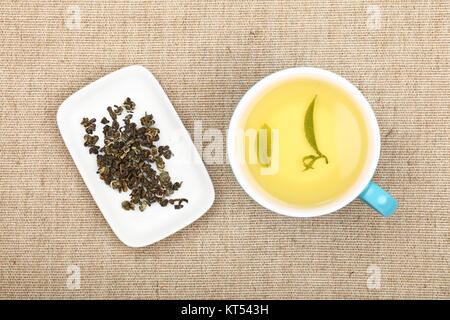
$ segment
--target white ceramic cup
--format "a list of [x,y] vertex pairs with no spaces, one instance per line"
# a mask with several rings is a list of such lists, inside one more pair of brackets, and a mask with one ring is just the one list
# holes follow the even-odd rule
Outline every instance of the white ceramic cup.
[[[391,216],[398,206],[396,200],[385,191],[371,181],[378,163],[380,152],[380,132],[375,115],[369,103],[359,90],[347,80],[336,74],[319,68],[309,67],[297,67],[279,71],[265,77],[247,91],[238,104],[231,118],[227,136],[227,151],[230,165],[237,180],[250,197],[264,207],[280,214],[296,217],[312,217],[327,214],[338,210],[345,206],[358,197],[374,209],[385,216]],[[287,203],[276,198],[259,186],[250,173],[246,163],[242,161],[242,137],[240,133],[243,132],[246,121],[255,100],[260,97],[263,92],[277,84],[290,79],[297,79],[300,78],[316,78],[336,85],[352,96],[364,117],[368,133],[368,154],[364,167],[355,183],[350,187],[336,200],[325,204],[307,208]]]

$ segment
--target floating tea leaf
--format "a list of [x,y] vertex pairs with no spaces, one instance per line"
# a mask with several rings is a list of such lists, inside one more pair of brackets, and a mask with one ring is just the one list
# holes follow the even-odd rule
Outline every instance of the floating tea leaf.
[[315,151],[317,155],[311,155],[305,156],[302,160],[305,168],[303,171],[310,169],[314,169],[313,166],[314,162],[320,158],[324,158],[326,163],[328,164],[328,160],[326,156],[321,153],[318,148],[315,136],[314,125],[314,116],[313,118],[315,104],[317,96],[315,96],[309,106],[306,112],[304,121],[304,125],[305,135],[308,142]]
[[[271,129],[265,122],[264,124],[258,132],[257,135],[257,142],[256,140],[257,146],[257,152],[258,162],[263,166],[268,167],[270,164],[271,151],[272,146],[271,135]],[[265,143],[264,142],[261,137],[261,133],[263,129],[265,133],[266,143],[265,153],[264,150],[261,150],[261,142]]]

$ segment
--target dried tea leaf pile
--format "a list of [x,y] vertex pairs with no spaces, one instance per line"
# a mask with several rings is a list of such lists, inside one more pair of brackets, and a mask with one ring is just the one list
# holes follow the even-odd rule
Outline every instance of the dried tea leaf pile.
[[[89,149],[89,153],[97,155],[98,174],[103,181],[112,188],[120,192],[126,192],[130,190],[130,200],[122,202],[122,208],[126,210],[134,210],[137,206],[141,212],[153,204],[158,203],[162,206],[173,205],[175,209],[180,209],[188,200],[184,198],[169,199],[181,186],[182,182],[172,182],[169,173],[165,170],[165,161],[173,156],[169,146],[156,146],[155,144],[159,139],[160,130],[156,127],[152,114],[146,114],[140,119],[141,127],[131,121],[136,104],[128,97],[121,105],[107,108],[111,121],[104,117],[99,121],[103,124],[104,146],[100,148],[97,144],[99,137],[94,134],[96,127],[96,119],[83,118],[81,123],[85,128],[86,132],[84,145]],[[123,119],[123,124],[121,127],[117,118],[125,112],[126,114]]]

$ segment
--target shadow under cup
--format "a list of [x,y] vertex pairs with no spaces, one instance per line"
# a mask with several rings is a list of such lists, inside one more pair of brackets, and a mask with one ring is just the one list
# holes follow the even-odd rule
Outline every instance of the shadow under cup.
[[[230,121],[227,138],[227,152],[231,168],[237,180],[250,197],[264,207],[277,213],[295,217],[312,217],[327,214],[340,209],[358,197],[364,202],[383,215],[391,216],[397,207],[397,203],[394,198],[374,183],[370,182],[378,163],[380,151],[380,134],[378,124],[374,113],[369,103],[357,88],[348,81],[334,73],[322,69],[309,67],[299,67],[279,71],[264,78],[258,82],[242,97],[235,110]],[[301,78],[311,78],[330,83],[347,93],[355,102],[364,119],[367,132],[367,157],[360,174],[354,183],[341,194],[337,199],[314,206],[307,207],[289,203],[276,198],[259,185],[251,173],[245,159],[245,140],[244,131],[247,120],[256,100],[276,85],[291,80],[299,79]]]

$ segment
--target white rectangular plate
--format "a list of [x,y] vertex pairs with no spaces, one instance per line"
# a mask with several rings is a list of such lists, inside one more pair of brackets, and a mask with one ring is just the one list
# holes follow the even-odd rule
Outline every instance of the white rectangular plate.
[[[139,247],[151,244],[172,234],[193,222],[204,214],[211,206],[214,200],[214,189],[207,171],[188,133],[159,83],[149,71],[141,66],[130,66],[112,73],[88,85],[65,100],[61,105],[57,114],[57,123],[64,141],[84,181],[103,215],[119,239],[128,246]],[[100,147],[103,142],[103,125],[99,122],[104,116],[109,119],[107,106],[120,105],[128,96],[137,104],[131,120],[140,126],[140,118],[146,113],[153,114],[156,127],[160,129],[160,139],[155,145],[169,145],[175,156],[166,161],[166,169],[170,174],[173,182],[183,181],[181,188],[173,194],[172,198],[186,198],[190,201],[181,209],[175,210],[173,206],[161,207],[157,202],[142,212],[137,209],[133,211],[126,211],[121,208],[121,202],[129,199],[129,192],[119,193],[108,186],[100,179],[97,173],[96,155],[90,154],[84,144],[85,129],[80,124],[83,117],[97,118],[95,134],[99,136]],[[123,114],[118,122],[122,125]]]

